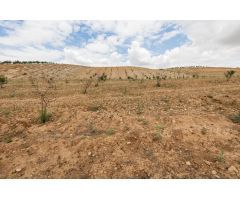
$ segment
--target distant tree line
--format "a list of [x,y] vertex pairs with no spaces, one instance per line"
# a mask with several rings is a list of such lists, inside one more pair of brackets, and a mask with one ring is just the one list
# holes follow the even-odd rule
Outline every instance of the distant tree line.
[[41,61],[21,61],[15,60],[17,61],[0,61],[0,64],[55,64],[53,62]]

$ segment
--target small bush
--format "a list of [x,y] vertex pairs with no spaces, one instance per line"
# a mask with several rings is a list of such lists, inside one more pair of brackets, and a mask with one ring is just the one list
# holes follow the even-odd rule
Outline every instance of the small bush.
[[124,87],[123,94],[126,95],[127,95],[128,92],[126,87]]
[[240,113],[238,113],[238,114],[231,117],[229,118],[233,121],[232,122],[236,123],[240,123]]
[[97,129],[94,125],[92,121],[91,121],[87,123],[87,127],[89,131],[90,135],[96,135],[98,131],[97,130]]
[[215,160],[219,162],[225,162],[224,153],[224,152],[222,149],[216,157]]
[[2,75],[0,75],[0,88],[2,88],[5,83],[6,85],[8,81],[6,76]]
[[136,114],[140,115],[141,114],[143,113],[143,107],[141,103],[139,101],[136,108]]
[[235,73],[235,71],[234,70],[230,70],[225,73],[224,74],[228,82],[231,78]]
[[40,114],[40,118],[39,116],[40,120],[40,123],[47,123],[45,122],[49,121],[50,117],[51,119],[52,114],[47,112],[47,109],[45,109],[41,111]]
[[114,134],[115,132],[115,130],[111,128],[110,128],[106,130],[106,134],[109,135],[109,136]]
[[15,90],[11,92],[9,96],[12,98],[16,96],[16,91]]
[[149,123],[146,119],[142,118],[139,118],[138,121],[142,123],[144,126],[149,125]]
[[192,77],[195,78],[199,78],[199,74],[193,74]]
[[38,96],[40,100],[41,110],[39,116],[40,123],[44,123],[48,121],[51,116],[51,114],[47,112],[47,108],[48,108],[50,102],[54,100],[55,92],[53,92],[56,87],[55,83],[53,78],[50,78],[46,76],[43,73],[43,76],[41,78],[37,79],[30,77],[30,81],[32,85],[33,89],[33,93],[37,95]]
[[10,111],[8,109],[0,108],[0,115],[2,115],[6,117],[8,117],[10,115]]
[[88,79],[84,81],[86,82],[83,84],[83,94],[87,94],[87,92],[91,85],[93,81],[92,79]]
[[161,140],[162,139],[162,135],[164,128],[160,125],[158,125],[154,128],[156,129],[153,136],[153,140],[156,141]]
[[160,76],[156,76],[157,84],[156,82],[156,87],[160,87],[161,86],[160,81],[160,79],[161,81]]
[[101,107],[100,106],[92,105],[94,106],[90,106],[86,109],[89,111],[95,112],[99,110]]

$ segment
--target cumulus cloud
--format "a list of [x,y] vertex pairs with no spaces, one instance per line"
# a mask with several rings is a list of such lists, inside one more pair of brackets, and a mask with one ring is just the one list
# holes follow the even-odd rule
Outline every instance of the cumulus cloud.
[[4,48],[5,49],[0,48],[0,60],[34,60],[47,61],[51,62],[60,60],[64,56],[62,51],[50,49],[43,47],[27,47],[29,46],[21,48],[16,49]]
[[12,29],[7,36],[0,37],[0,44],[10,46],[20,46],[37,45],[50,44],[54,46],[64,45],[63,41],[73,32],[74,29],[76,32],[76,22],[74,21],[25,21],[21,24],[16,25],[18,26],[12,27]]
[[65,63],[78,64],[89,66],[110,66],[115,65],[113,66],[120,65],[125,65],[125,61],[123,56],[115,51],[108,54],[105,54],[101,52],[92,51],[86,48],[67,47],[67,48],[64,49],[64,58],[61,62]]
[[[56,62],[95,66],[102,66],[131,65],[151,67],[185,66],[190,65],[225,66],[239,66],[240,40],[240,21],[0,21],[0,60],[44,60]],[[183,40],[180,36],[184,36],[188,40]],[[73,40],[69,45],[68,40]]]
[[152,60],[150,52],[148,51],[144,48],[140,46],[139,42],[135,41],[133,41],[130,48],[128,50],[129,64],[132,65],[142,66],[151,65]]

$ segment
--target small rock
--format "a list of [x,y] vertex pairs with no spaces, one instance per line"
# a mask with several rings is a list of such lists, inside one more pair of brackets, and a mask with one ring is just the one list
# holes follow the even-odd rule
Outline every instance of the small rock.
[[212,170],[212,174],[215,175],[218,173],[214,170]]
[[15,171],[17,172],[21,172],[22,170],[22,168],[16,168]]
[[210,166],[212,164],[208,161],[204,160],[205,163]]
[[118,170],[118,168],[116,167],[114,167],[114,170]]
[[127,142],[127,145],[130,145],[131,143],[132,142]]
[[238,173],[238,170],[235,168],[237,167],[231,166],[228,168],[228,172],[233,174],[234,173]]
[[92,154],[92,152],[88,152],[88,156],[91,156]]
[[186,165],[190,166],[192,164],[188,161],[187,160]]

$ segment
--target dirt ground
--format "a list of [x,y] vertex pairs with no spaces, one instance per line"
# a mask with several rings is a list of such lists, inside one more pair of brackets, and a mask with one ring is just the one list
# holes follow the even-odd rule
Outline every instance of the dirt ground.
[[[240,124],[232,122],[231,117],[240,113],[240,69],[233,69],[237,72],[231,80],[227,82],[224,73],[229,69],[223,68],[180,68],[165,70],[155,70],[131,67],[91,68],[68,65],[0,65],[0,73],[8,76],[8,82],[0,91],[0,178],[127,178],[240,178]],[[38,78],[42,73],[54,78],[56,86],[53,91],[53,100],[48,106],[48,110],[51,114],[50,120],[42,125],[39,121],[40,102],[39,96],[33,93],[33,88],[29,80],[30,76]],[[107,80],[100,82],[96,88],[93,82],[86,94],[82,94],[86,79],[103,74],[107,74]],[[166,76],[166,80],[160,80],[161,87],[156,87],[156,76],[162,77]]]

